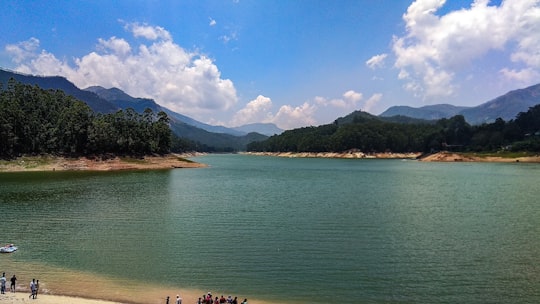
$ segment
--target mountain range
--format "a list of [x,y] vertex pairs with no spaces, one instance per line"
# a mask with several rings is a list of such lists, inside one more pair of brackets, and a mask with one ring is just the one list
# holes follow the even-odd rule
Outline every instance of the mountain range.
[[466,121],[470,124],[475,125],[485,123],[492,123],[498,118],[508,121],[515,118],[519,112],[525,112],[530,108],[540,103],[540,83],[523,89],[514,90],[487,102],[474,107],[460,107],[447,104],[432,105],[416,108],[405,106],[393,106],[388,109],[379,116],[383,117],[404,116],[414,118],[428,120],[437,120],[443,118],[449,118],[456,115],[463,115]]
[[27,75],[6,70],[0,68],[0,83],[7,86],[10,78],[25,84],[36,85],[44,89],[58,89],[88,104],[94,112],[105,113],[111,113],[123,109],[132,108],[138,112],[143,112],[147,107],[156,113],[160,111],[166,112],[171,120],[171,129],[176,135],[210,147],[218,151],[229,151],[244,150],[247,144],[255,140],[263,140],[272,135],[281,133],[283,130],[272,124],[254,124],[246,125],[235,128],[229,128],[221,126],[214,126],[203,123],[184,115],[180,114],[158,104],[153,99],[132,97],[118,88],[107,89],[99,86],[94,86],[84,89],[79,88],[65,78],[58,76],[39,76]]
[[[171,120],[171,129],[178,136],[214,148],[218,151],[244,150],[249,142],[263,140],[275,134],[284,132],[273,124],[256,123],[233,128],[209,125],[173,111],[156,103],[153,99],[132,97],[118,88],[106,88],[95,86],[84,89],[79,89],[64,77],[56,76],[39,76],[27,75],[6,70],[0,68],[0,84],[7,85],[10,77],[24,84],[37,85],[44,89],[58,89],[88,104],[93,111],[103,113],[109,113],[128,108],[141,112],[148,108],[155,112],[163,111],[167,113]],[[460,107],[447,104],[431,105],[417,108],[406,106],[394,106],[379,115],[379,119],[390,121],[406,123],[437,120],[443,118],[449,118],[456,115],[463,115],[469,124],[478,124],[494,122],[499,117],[507,121],[515,118],[519,112],[525,112],[531,107],[540,103],[540,84],[526,88],[515,90],[475,107]],[[346,116],[336,119],[337,124],[354,120],[359,114],[368,115],[356,111]],[[373,118],[378,116],[367,115]]]

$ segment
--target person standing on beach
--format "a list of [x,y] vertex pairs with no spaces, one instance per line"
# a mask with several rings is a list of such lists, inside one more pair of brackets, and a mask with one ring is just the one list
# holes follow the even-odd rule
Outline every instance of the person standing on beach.
[[2,275],[1,279],[0,277],[0,284],[1,284],[0,288],[1,294],[5,294],[6,284],[5,272]]
[[16,286],[16,281],[17,279],[15,275],[12,275],[14,276],[10,279],[11,283],[10,288],[11,292],[15,292]]
[[182,298],[178,295],[177,295],[175,304],[182,304]]
[[35,283],[35,279],[32,279],[31,283],[30,281],[30,285],[31,295],[30,293],[29,298],[35,299],[36,291]]
[[166,304],[169,304],[169,296],[167,296],[166,300]]
[[35,295],[34,299],[36,299],[39,291],[39,280],[36,280],[35,289]]

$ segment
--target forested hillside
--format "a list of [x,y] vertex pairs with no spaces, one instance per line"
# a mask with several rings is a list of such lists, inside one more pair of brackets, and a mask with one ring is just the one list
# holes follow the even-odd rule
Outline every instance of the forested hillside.
[[315,127],[308,127],[286,131],[280,135],[273,136],[266,140],[248,145],[248,151],[273,152],[342,152],[356,149],[366,153],[373,152],[426,152],[442,150],[469,151],[494,151],[502,149],[521,151],[540,151],[540,104],[524,112],[519,113],[515,119],[507,122],[499,118],[494,123],[472,126],[466,122],[461,114],[448,119],[441,119],[433,123],[401,123],[384,121],[366,113],[359,113],[354,117],[350,117],[346,120],[337,120],[332,124]]
[[24,154],[54,154],[71,156],[86,155],[102,155],[110,153],[117,155],[131,155],[160,154],[169,153],[171,146],[171,131],[169,127],[169,117],[163,112],[155,113],[149,109],[140,114],[131,109],[123,110],[108,114],[94,113],[86,103],[79,101],[60,90],[44,90],[37,86],[25,85],[10,79],[4,87],[0,87],[0,119],[0,157],[5,158],[15,157]]

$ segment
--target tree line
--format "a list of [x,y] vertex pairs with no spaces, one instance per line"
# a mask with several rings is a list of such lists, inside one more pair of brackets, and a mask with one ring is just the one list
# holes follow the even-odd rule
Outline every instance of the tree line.
[[169,118],[165,112],[153,113],[152,109],[147,109],[141,114],[130,108],[108,114],[94,113],[87,104],[67,95],[62,90],[45,90],[40,87],[22,84],[10,79],[5,87],[0,83],[0,158],[11,158],[23,155],[52,154],[68,156],[93,155],[135,155],[164,154],[170,152],[173,137],[169,125]]
[[446,119],[442,119],[428,123],[399,123],[385,121],[363,113],[354,117],[351,122],[343,123],[337,120],[333,123],[316,127],[307,127],[286,131],[279,135],[275,135],[264,141],[254,142],[248,145],[248,151],[269,152],[343,152],[353,150],[359,150],[366,153],[373,152],[429,152],[443,150],[466,151],[478,152],[503,150],[540,152],[540,104],[524,112],[519,113],[515,119],[507,122],[500,118],[492,123],[472,126],[466,122],[463,116],[459,115]]

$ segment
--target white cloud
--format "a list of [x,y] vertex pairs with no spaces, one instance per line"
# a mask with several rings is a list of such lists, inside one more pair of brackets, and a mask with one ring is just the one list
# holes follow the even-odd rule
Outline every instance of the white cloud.
[[354,90],[349,90],[343,94],[343,97],[347,100],[351,101],[354,105],[355,104],[361,100],[363,96],[362,93],[355,92]]
[[216,25],[217,24],[216,20],[210,17],[209,20],[210,20],[209,25],[210,26],[212,27]]
[[379,102],[382,98],[383,95],[379,93],[375,93],[377,94],[374,94],[365,102],[363,107],[362,110],[366,112],[371,112],[374,108]]
[[540,77],[540,73],[533,69],[529,68],[518,70],[505,68],[500,70],[500,72],[506,80],[510,80],[515,81],[523,85],[530,85],[537,82]]
[[[394,37],[392,49],[396,57],[394,65],[399,71],[399,78],[406,81],[405,88],[420,96],[427,98],[453,95],[457,87],[454,83],[456,73],[466,68],[474,61],[491,51],[504,52],[508,49],[514,62],[524,64],[529,68],[540,69],[540,9],[538,0],[505,0],[500,6],[490,5],[488,0],[476,0],[467,8],[450,12],[441,16],[435,14],[445,4],[446,0],[417,0],[411,4],[403,17],[406,25],[407,35],[400,37]],[[377,62],[375,55],[369,62],[373,63]]]
[[227,44],[231,41],[237,41],[238,39],[238,35],[236,31],[232,31],[227,35],[223,35],[218,38],[226,44]]
[[234,127],[252,123],[273,123],[283,129],[291,129],[301,127],[308,125],[316,125],[317,122],[314,115],[319,108],[314,104],[309,102],[305,102],[300,106],[284,105],[279,108],[275,114],[272,111],[273,104],[270,98],[260,95],[257,98],[247,103],[245,107],[238,111],[227,125]]
[[127,41],[123,39],[119,39],[113,36],[109,40],[105,40],[101,38],[98,39],[98,49],[100,49],[106,52],[108,51],[112,51],[112,53],[123,56],[128,55],[131,51],[131,47]]
[[29,59],[35,57],[35,53],[39,47],[40,41],[33,37],[28,40],[20,42],[16,44],[10,44],[6,45],[5,49],[7,53],[11,54],[13,56],[12,58],[15,63],[19,64],[24,61]]
[[370,68],[372,69],[384,67],[384,62],[387,57],[387,54],[381,54],[371,57],[370,59],[366,61],[366,65]]
[[268,111],[272,108],[272,102],[270,98],[260,95],[257,98],[249,102],[244,108],[240,110],[236,113],[231,121],[230,125],[235,126],[239,126],[251,123],[255,123],[264,122],[262,123],[272,122],[273,118],[272,114]]
[[355,90],[349,90],[343,94],[343,98],[336,98],[328,99],[320,96],[316,96],[313,100],[313,104],[314,103],[319,106],[325,107],[342,108],[340,109],[352,110],[356,109],[359,101],[363,98],[363,94],[353,91]]
[[353,90],[349,90],[343,94],[343,98],[328,98],[317,96],[312,99],[305,102],[299,106],[287,105],[283,105],[275,113],[272,109],[273,104],[270,98],[260,95],[255,99],[251,101],[242,109],[237,112],[231,121],[226,125],[235,126],[257,122],[273,123],[283,129],[290,129],[312,125],[314,126],[324,124],[333,121],[340,115],[346,115],[357,109],[362,105],[365,110],[371,110],[378,102],[382,96],[381,94],[375,94],[362,104],[363,94]]
[[279,110],[273,119],[273,122],[281,128],[284,129],[290,129],[307,126],[317,125],[317,122],[314,117],[315,112],[318,108],[314,105],[306,102],[301,105],[302,106],[295,107],[288,105],[281,106]]
[[209,112],[229,110],[237,101],[236,90],[232,81],[228,79],[222,79],[220,71],[211,59],[199,53],[187,51],[173,42],[172,38],[164,28],[135,24],[130,24],[125,27],[136,36],[140,36],[153,40],[150,44],[141,44],[137,47],[132,47],[126,40],[119,38],[99,39],[97,49],[82,57],[73,59],[74,64],[70,64],[66,61],[57,59],[54,55],[44,50],[38,53],[39,41],[34,38],[6,48],[18,65],[15,70],[27,73],[43,75],[63,75],[82,89],[92,85],[99,85],[107,88],[118,87],[133,96],[154,98],[158,103],[172,110],[201,119]]
[[127,23],[124,28],[132,33],[136,37],[141,37],[145,38],[149,40],[173,40],[169,32],[163,28],[158,26],[151,26],[145,23],[139,24],[141,23]]

